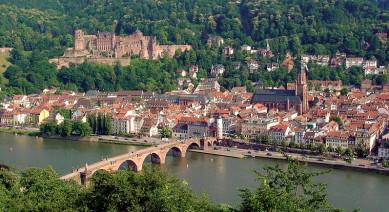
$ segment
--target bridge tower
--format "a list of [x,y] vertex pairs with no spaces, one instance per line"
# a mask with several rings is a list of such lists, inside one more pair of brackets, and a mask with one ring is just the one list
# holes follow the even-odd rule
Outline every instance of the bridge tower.
[[84,172],[80,172],[81,185],[87,186],[89,183],[89,179],[92,173],[88,168],[88,164],[86,162]]

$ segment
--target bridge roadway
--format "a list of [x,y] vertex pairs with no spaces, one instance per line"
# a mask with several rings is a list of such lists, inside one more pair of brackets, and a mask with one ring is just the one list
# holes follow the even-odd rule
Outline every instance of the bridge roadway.
[[61,177],[61,179],[66,180],[74,180],[81,184],[86,185],[95,172],[99,170],[114,171],[118,170],[121,166],[127,162],[127,167],[135,171],[141,171],[144,162],[147,157],[151,156],[152,163],[164,164],[168,152],[172,150],[174,156],[185,157],[187,152],[189,148],[193,146],[193,147],[205,150],[208,146],[212,146],[215,141],[215,138],[209,138],[201,139],[197,138],[197,139],[167,141],[157,146],[147,148],[133,152],[127,153],[113,157],[107,158],[103,160],[89,165],[87,164],[83,167],[77,169],[72,172]]

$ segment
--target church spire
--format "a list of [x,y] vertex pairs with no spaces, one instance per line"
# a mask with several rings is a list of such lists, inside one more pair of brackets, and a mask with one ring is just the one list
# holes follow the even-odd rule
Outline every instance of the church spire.
[[307,75],[306,77],[307,71],[308,69],[306,64],[302,63],[300,72],[298,75],[296,82],[296,91],[295,89],[296,96],[299,96],[301,100],[300,113],[300,114],[304,114],[307,112],[308,112],[309,107],[308,102],[308,96]]
[[307,72],[308,68],[306,64],[302,63],[301,65],[301,69],[299,75],[298,74],[297,84],[307,84]]

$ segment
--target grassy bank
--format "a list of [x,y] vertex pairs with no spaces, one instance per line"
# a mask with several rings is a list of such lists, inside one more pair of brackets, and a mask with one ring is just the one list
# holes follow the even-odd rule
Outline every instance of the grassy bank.
[[9,128],[0,128],[0,133],[4,133],[17,134],[22,135],[35,136],[39,136],[42,134],[38,131],[30,130],[21,129]]

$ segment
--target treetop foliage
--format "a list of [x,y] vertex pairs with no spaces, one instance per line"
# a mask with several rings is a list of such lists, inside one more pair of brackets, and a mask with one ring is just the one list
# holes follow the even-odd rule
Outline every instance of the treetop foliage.
[[155,211],[228,211],[232,212],[273,211],[340,211],[329,204],[324,185],[312,181],[314,177],[323,173],[308,171],[306,166],[291,160],[287,169],[282,169],[278,166],[265,168],[263,172],[257,174],[260,183],[256,190],[245,189],[241,191],[242,203],[236,208],[226,205],[216,205],[212,203],[204,196],[198,196],[193,193],[185,182],[171,176],[155,167],[145,166],[141,173],[136,173],[128,170],[113,172],[99,171],[94,174],[88,187],[83,187],[72,181],[66,181],[60,180],[58,175],[50,168],[43,169],[31,168],[23,171],[18,175],[11,171],[4,169],[0,169],[0,211],[146,211],[150,212]]

